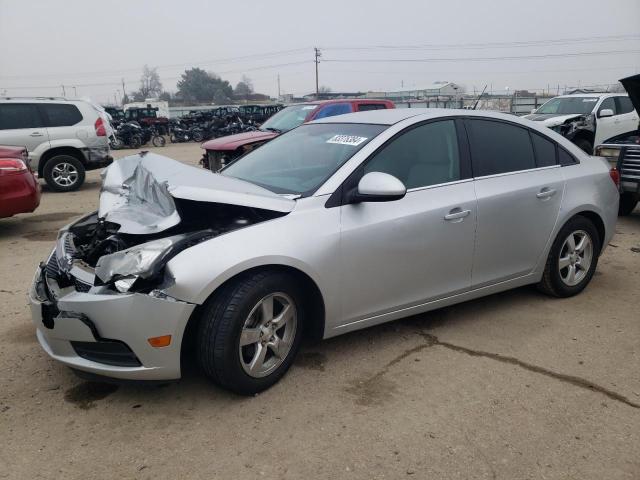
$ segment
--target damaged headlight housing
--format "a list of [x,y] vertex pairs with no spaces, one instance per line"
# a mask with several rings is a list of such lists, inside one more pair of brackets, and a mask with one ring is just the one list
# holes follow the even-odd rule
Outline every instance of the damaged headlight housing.
[[200,241],[212,233],[208,231],[177,235],[152,241],[134,246],[108,255],[102,256],[98,261],[95,269],[95,273],[98,279],[105,284],[113,283],[114,287],[121,293],[125,293],[131,290],[134,285],[139,279],[150,280],[157,276],[168,261],[179,252]]

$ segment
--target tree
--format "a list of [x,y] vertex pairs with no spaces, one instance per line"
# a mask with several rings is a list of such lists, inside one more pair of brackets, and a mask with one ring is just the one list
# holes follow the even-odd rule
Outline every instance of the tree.
[[332,89],[330,87],[326,86],[320,86],[318,90],[320,94],[321,93],[331,93],[332,91]]
[[243,74],[241,81],[238,82],[234,90],[234,95],[241,98],[246,98],[254,92],[253,85],[251,79],[244,75]]
[[217,89],[214,93],[213,99],[214,103],[219,104],[223,104],[228,103],[228,102],[230,98],[222,89]]
[[166,101],[168,102],[172,100],[172,95],[170,92],[164,91],[158,96],[159,100]]
[[179,97],[186,101],[210,102],[216,98],[227,100],[232,96],[233,90],[228,81],[223,80],[214,73],[205,71],[197,67],[185,70],[177,84]]
[[143,98],[137,101],[143,101],[147,98],[158,96],[163,90],[159,75],[156,68],[150,68],[147,64],[143,68],[143,72],[141,77],[139,94]]

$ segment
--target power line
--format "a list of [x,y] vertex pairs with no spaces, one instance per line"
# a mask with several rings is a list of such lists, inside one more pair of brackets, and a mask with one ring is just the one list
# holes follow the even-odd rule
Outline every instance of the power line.
[[560,39],[552,39],[521,41],[503,42],[467,43],[453,44],[429,44],[407,45],[381,45],[359,46],[328,46],[322,48],[325,50],[374,50],[378,49],[399,50],[431,50],[493,48],[512,48],[557,45],[565,45],[575,43],[587,43],[614,42],[627,40],[640,39],[640,34],[624,34],[622,35],[617,35],[589,37],[579,37]]
[[[270,58],[274,57],[308,52],[308,48],[298,48],[294,49],[235,57],[230,57],[226,58],[187,63],[157,65],[153,68],[161,69],[168,68],[189,67],[219,64],[227,64],[245,60],[254,59]],[[66,72],[41,74],[39,75],[24,75],[0,76],[0,78],[8,79],[21,78],[73,76],[77,77],[84,76],[94,76],[111,74],[116,75],[129,72],[136,72],[140,71],[140,67],[127,69],[117,70],[108,70],[89,72],[78,72],[74,73]]]
[[640,53],[640,50],[613,50],[609,51],[589,52],[581,52],[557,54],[524,55],[512,56],[486,57],[462,57],[440,58],[404,59],[364,59],[360,58],[352,59],[324,59],[325,62],[371,63],[421,63],[444,62],[461,62],[484,61],[515,60],[560,58],[590,56],[635,53]]

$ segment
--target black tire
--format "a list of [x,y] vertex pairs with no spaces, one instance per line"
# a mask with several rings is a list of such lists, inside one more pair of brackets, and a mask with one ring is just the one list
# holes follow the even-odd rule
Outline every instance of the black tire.
[[202,132],[200,131],[195,131],[192,133],[192,137],[193,141],[198,142],[202,142],[204,138],[204,136]]
[[139,135],[135,135],[131,137],[130,142],[130,148],[133,149],[137,149],[141,147],[142,145],[142,139]]
[[593,145],[588,140],[581,138],[574,140],[574,144],[589,155],[593,155]]
[[152,143],[154,147],[164,147],[166,143],[165,137],[158,135],[152,137]]
[[631,214],[637,205],[639,200],[639,195],[635,193],[625,192],[620,195],[619,210],[619,216],[627,216]]
[[[303,302],[305,297],[299,283],[291,275],[276,271],[263,271],[243,275],[232,281],[215,294],[205,303],[200,319],[197,332],[197,351],[198,363],[207,376],[215,383],[224,388],[243,395],[252,395],[271,387],[287,372],[294,360],[301,344],[305,313]],[[276,292],[283,292],[293,301],[297,318],[295,332],[290,348],[277,368],[265,376],[258,378],[248,375],[241,362],[240,338],[246,320],[262,299]]]
[[[549,295],[557,297],[569,297],[580,293],[588,284],[591,280],[597,266],[598,259],[601,249],[599,234],[593,223],[585,217],[578,215],[567,222],[559,232],[550,250],[542,279],[537,285],[539,290]],[[564,244],[568,237],[575,232],[585,232],[588,236],[592,244],[592,258],[590,264],[583,277],[576,285],[569,285],[563,281],[559,263]]]
[[[64,154],[54,156],[47,160],[43,168],[44,178],[51,189],[57,192],[64,192],[77,190],[85,182],[85,167],[77,158],[71,155]],[[65,174],[65,168],[67,173]]]

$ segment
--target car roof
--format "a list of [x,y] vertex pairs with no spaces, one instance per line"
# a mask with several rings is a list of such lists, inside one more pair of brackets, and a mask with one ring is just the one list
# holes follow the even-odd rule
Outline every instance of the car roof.
[[329,104],[349,102],[362,103],[373,103],[386,104],[391,102],[390,100],[378,99],[349,98],[344,98],[340,99],[320,100],[315,101],[296,103],[284,106],[285,108],[290,106],[311,105],[324,105]]
[[561,98],[582,97],[591,97],[598,98],[606,96],[627,96],[623,93],[599,92],[601,93],[577,93],[564,95],[560,95],[553,98]]
[[383,109],[352,113],[328,117],[310,122],[311,124],[320,123],[355,123],[368,124],[391,125],[413,117],[421,117],[415,120],[428,120],[434,118],[438,118],[456,116],[473,116],[494,118],[508,121],[514,123],[525,123],[530,127],[534,123],[514,115],[500,112],[485,110],[452,109],[436,108],[397,108],[395,109]]

